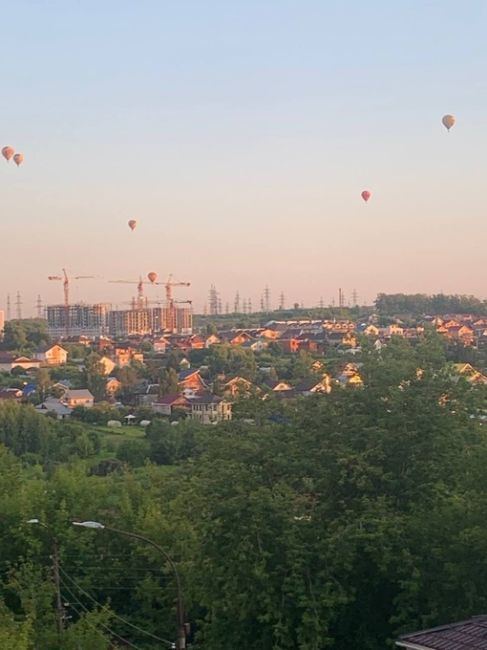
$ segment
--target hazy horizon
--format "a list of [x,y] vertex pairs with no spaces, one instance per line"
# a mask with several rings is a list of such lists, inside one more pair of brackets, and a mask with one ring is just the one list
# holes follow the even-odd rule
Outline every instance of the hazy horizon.
[[[271,287],[273,307],[284,290],[287,305],[302,301],[307,306],[330,303],[342,286],[348,299],[355,287],[361,302],[371,302],[378,292],[466,293],[486,297],[483,278],[478,271],[480,244],[487,234],[483,205],[483,174],[487,160],[485,120],[487,101],[485,30],[487,6],[478,0],[461,7],[452,2],[369,3],[332,1],[206,2],[58,2],[20,2],[4,7],[3,57],[0,63],[4,98],[0,110],[1,146],[10,144],[26,156],[20,169],[1,160],[3,271],[0,283],[0,308],[5,309],[5,295],[21,291],[24,315],[33,314],[38,293],[46,304],[62,302],[62,284],[46,280],[66,267],[75,275],[96,275],[95,279],[72,284],[72,301],[123,303],[135,295],[135,286],[108,284],[107,279],[135,279],[152,271],[193,283],[176,296],[192,299],[200,313],[213,283],[231,308],[236,290],[257,308],[265,286]],[[455,113],[458,122],[449,134],[440,123],[443,113]],[[150,298],[163,296],[163,288],[149,287]],[[365,188],[373,193],[366,205],[359,196]],[[137,218],[138,228],[132,234],[126,223]]]

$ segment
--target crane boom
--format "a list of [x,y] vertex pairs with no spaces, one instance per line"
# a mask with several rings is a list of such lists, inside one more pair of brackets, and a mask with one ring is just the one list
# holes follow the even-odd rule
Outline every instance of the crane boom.
[[[66,338],[69,338],[70,322],[69,305],[69,296],[70,278],[65,268],[62,269],[63,276],[48,276],[48,280],[61,281],[63,282],[64,301],[65,321],[65,334]],[[95,276],[74,276],[72,279],[78,280],[79,279],[94,279]]]

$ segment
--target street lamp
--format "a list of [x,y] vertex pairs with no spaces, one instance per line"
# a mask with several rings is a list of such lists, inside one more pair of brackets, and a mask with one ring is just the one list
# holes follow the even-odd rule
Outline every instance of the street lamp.
[[52,548],[52,558],[53,578],[56,594],[56,618],[58,635],[61,635],[64,627],[64,610],[61,596],[60,573],[59,548],[57,539],[49,526],[42,522],[37,518],[33,518],[26,521],[27,524],[39,525],[47,531],[50,537]]
[[118,534],[147,543],[154,548],[163,556],[170,566],[174,574],[177,590],[177,604],[176,609],[177,629],[176,650],[186,650],[186,641],[187,631],[185,621],[184,609],[181,584],[179,573],[172,559],[162,547],[150,539],[140,534],[126,531],[107,526],[99,522],[93,521],[86,521],[80,522],[72,521],[73,525],[89,529],[104,530]]

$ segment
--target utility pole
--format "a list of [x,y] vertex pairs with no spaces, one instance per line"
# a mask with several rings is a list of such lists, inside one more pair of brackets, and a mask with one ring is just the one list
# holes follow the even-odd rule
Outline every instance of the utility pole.
[[52,546],[53,578],[56,594],[56,615],[58,634],[61,635],[64,628],[64,610],[61,595],[61,587],[59,565],[59,549],[57,539],[52,536]]
[[26,523],[39,525],[46,530],[50,539],[51,545],[52,574],[55,588],[56,610],[56,620],[58,635],[61,636],[64,629],[65,614],[62,602],[61,591],[60,571],[59,548],[57,539],[50,527],[36,518],[27,521]]

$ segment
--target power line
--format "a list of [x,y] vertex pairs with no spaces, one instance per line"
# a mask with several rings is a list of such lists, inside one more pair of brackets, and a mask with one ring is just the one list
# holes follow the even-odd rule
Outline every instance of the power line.
[[[110,627],[103,623],[99,622],[98,625],[104,628],[114,637],[133,648],[136,650],[142,650],[142,649],[126,639],[125,639],[113,631]],[[63,580],[60,580],[65,588],[72,598],[77,598],[73,591],[69,588]],[[86,613],[91,613],[81,602],[77,601],[80,606],[84,611]],[[99,630],[97,630],[96,626],[92,625],[84,619],[88,626],[97,631],[97,633],[101,634]],[[79,611],[75,607],[70,604],[78,615],[80,615]],[[101,604],[100,606],[105,609]]]
[[[159,637],[128,621],[122,617],[113,612],[112,611],[113,616],[127,625],[140,632],[157,640],[167,644],[171,647],[173,646],[173,642],[163,638]],[[94,603],[100,607],[103,607],[103,605],[87,592],[60,567],[60,571],[80,592]]]

